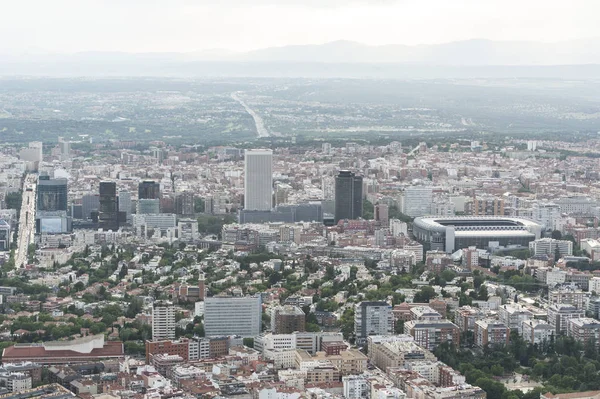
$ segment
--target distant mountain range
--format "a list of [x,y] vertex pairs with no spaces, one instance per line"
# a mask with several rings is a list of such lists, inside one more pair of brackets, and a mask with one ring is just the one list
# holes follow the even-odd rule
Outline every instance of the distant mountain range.
[[318,45],[289,46],[263,49],[241,54],[233,55],[235,59],[258,61],[274,61],[366,63],[391,63],[463,66],[504,65],[575,65],[600,63],[600,39],[589,39],[556,43],[520,42],[511,42],[484,40],[477,39],[434,45],[407,46],[401,45],[371,46],[349,41],[339,41]]
[[[544,74],[548,74],[548,66],[577,66],[595,64],[600,65],[600,39],[589,39],[552,43],[495,41],[476,39],[442,44],[413,46],[399,45],[372,46],[348,41],[339,41],[318,45],[299,45],[267,48],[248,52],[234,52],[218,49],[186,53],[136,53],[114,52],[84,52],[68,54],[50,54],[0,55],[0,75],[84,75],[203,76],[244,76],[244,71],[248,71],[248,76],[335,76],[335,66],[343,65],[349,72],[339,76],[375,76],[388,77],[396,67],[398,71],[406,70],[412,77],[421,67],[444,71],[456,69],[512,67],[515,71],[525,67],[535,69],[546,68]],[[599,75],[595,65],[593,76]]]

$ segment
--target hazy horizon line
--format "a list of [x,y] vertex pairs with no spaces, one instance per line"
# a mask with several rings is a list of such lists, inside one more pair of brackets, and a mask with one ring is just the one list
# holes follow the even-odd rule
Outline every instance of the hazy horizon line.
[[246,50],[237,50],[226,48],[215,47],[184,51],[137,51],[115,50],[86,50],[55,52],[42,49],[29,49],[22,51],[0,50],[0,55],[17,55],[21,56],[26,55],[69,55],[89,53],[109,53],[132,54],[189,54],[217,52],[226,53],[233,55],[240,55],[263,50],[294,47],[323,46],[338,43],[349,43],[362,46],[376,48],[398,46],[413,48],[433,46],[439,46],[456,43],[472,42],[513,43],[519,43],[542,44],[548,45],[555,44],[563,44],[573,42],[581,42],[589,40],[599,40],[600,36],[590,36],[581,38],[555,41],[517,40],[497,40],[480,37],[475,37],[467,39],[415,44],[392,43],[384,44],[371,44],[354,40],[344,39],[340,39],[316,43],[308,43],[279,45],[275,46],[259,47]]

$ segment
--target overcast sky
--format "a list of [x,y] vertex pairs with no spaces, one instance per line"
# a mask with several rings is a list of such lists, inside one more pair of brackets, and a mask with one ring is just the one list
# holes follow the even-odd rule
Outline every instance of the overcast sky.
[[60,52],[99,51],[158,52],[169,51],[186,52],[217,48],[241,51],[293,44],[316,44],[338,40],[351,40],[373,45],[390,44],[429,44],[476,38],[554,42],[579,38],[600,37],[600,25],[597,21],[600,10],[600,0],[211,0],[0,0],[0,52]]

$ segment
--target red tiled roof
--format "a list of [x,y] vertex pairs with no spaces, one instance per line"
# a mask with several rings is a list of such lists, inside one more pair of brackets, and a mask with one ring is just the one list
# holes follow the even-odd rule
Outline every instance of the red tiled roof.
[[93,349],[90,353],[81,353],[69,350],[47,350],[42,346],[12,346],[5,348],[2,357],[4,361],[15,360],[40,359],[55,359],[57,358],[72,359],[76,361],[80,358],[88,359],[93,358],[118,357],[124,355],[123,346],[122,342],[105,342],[104,347],[102,348]]

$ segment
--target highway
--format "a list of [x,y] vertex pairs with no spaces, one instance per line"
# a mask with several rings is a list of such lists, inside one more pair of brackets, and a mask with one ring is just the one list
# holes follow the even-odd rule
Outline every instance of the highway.
[[231,98],[238,102],[245,109],[247,113],[251,115],[254,121],[256,127],[258,138],[268,137],[271,136],[264,123],[261,117],[244,102],[238,95],[238,93],[232,93]]
[[17,249],[15,255],[15,268],[21,268],[27,265],[28,246],[34,242],[35,224],[36,195],[37,187],[37,174],[28,174],[25,179],[23,185],[23,194],[21,210],[19,218],[19,225],[17,241]]

